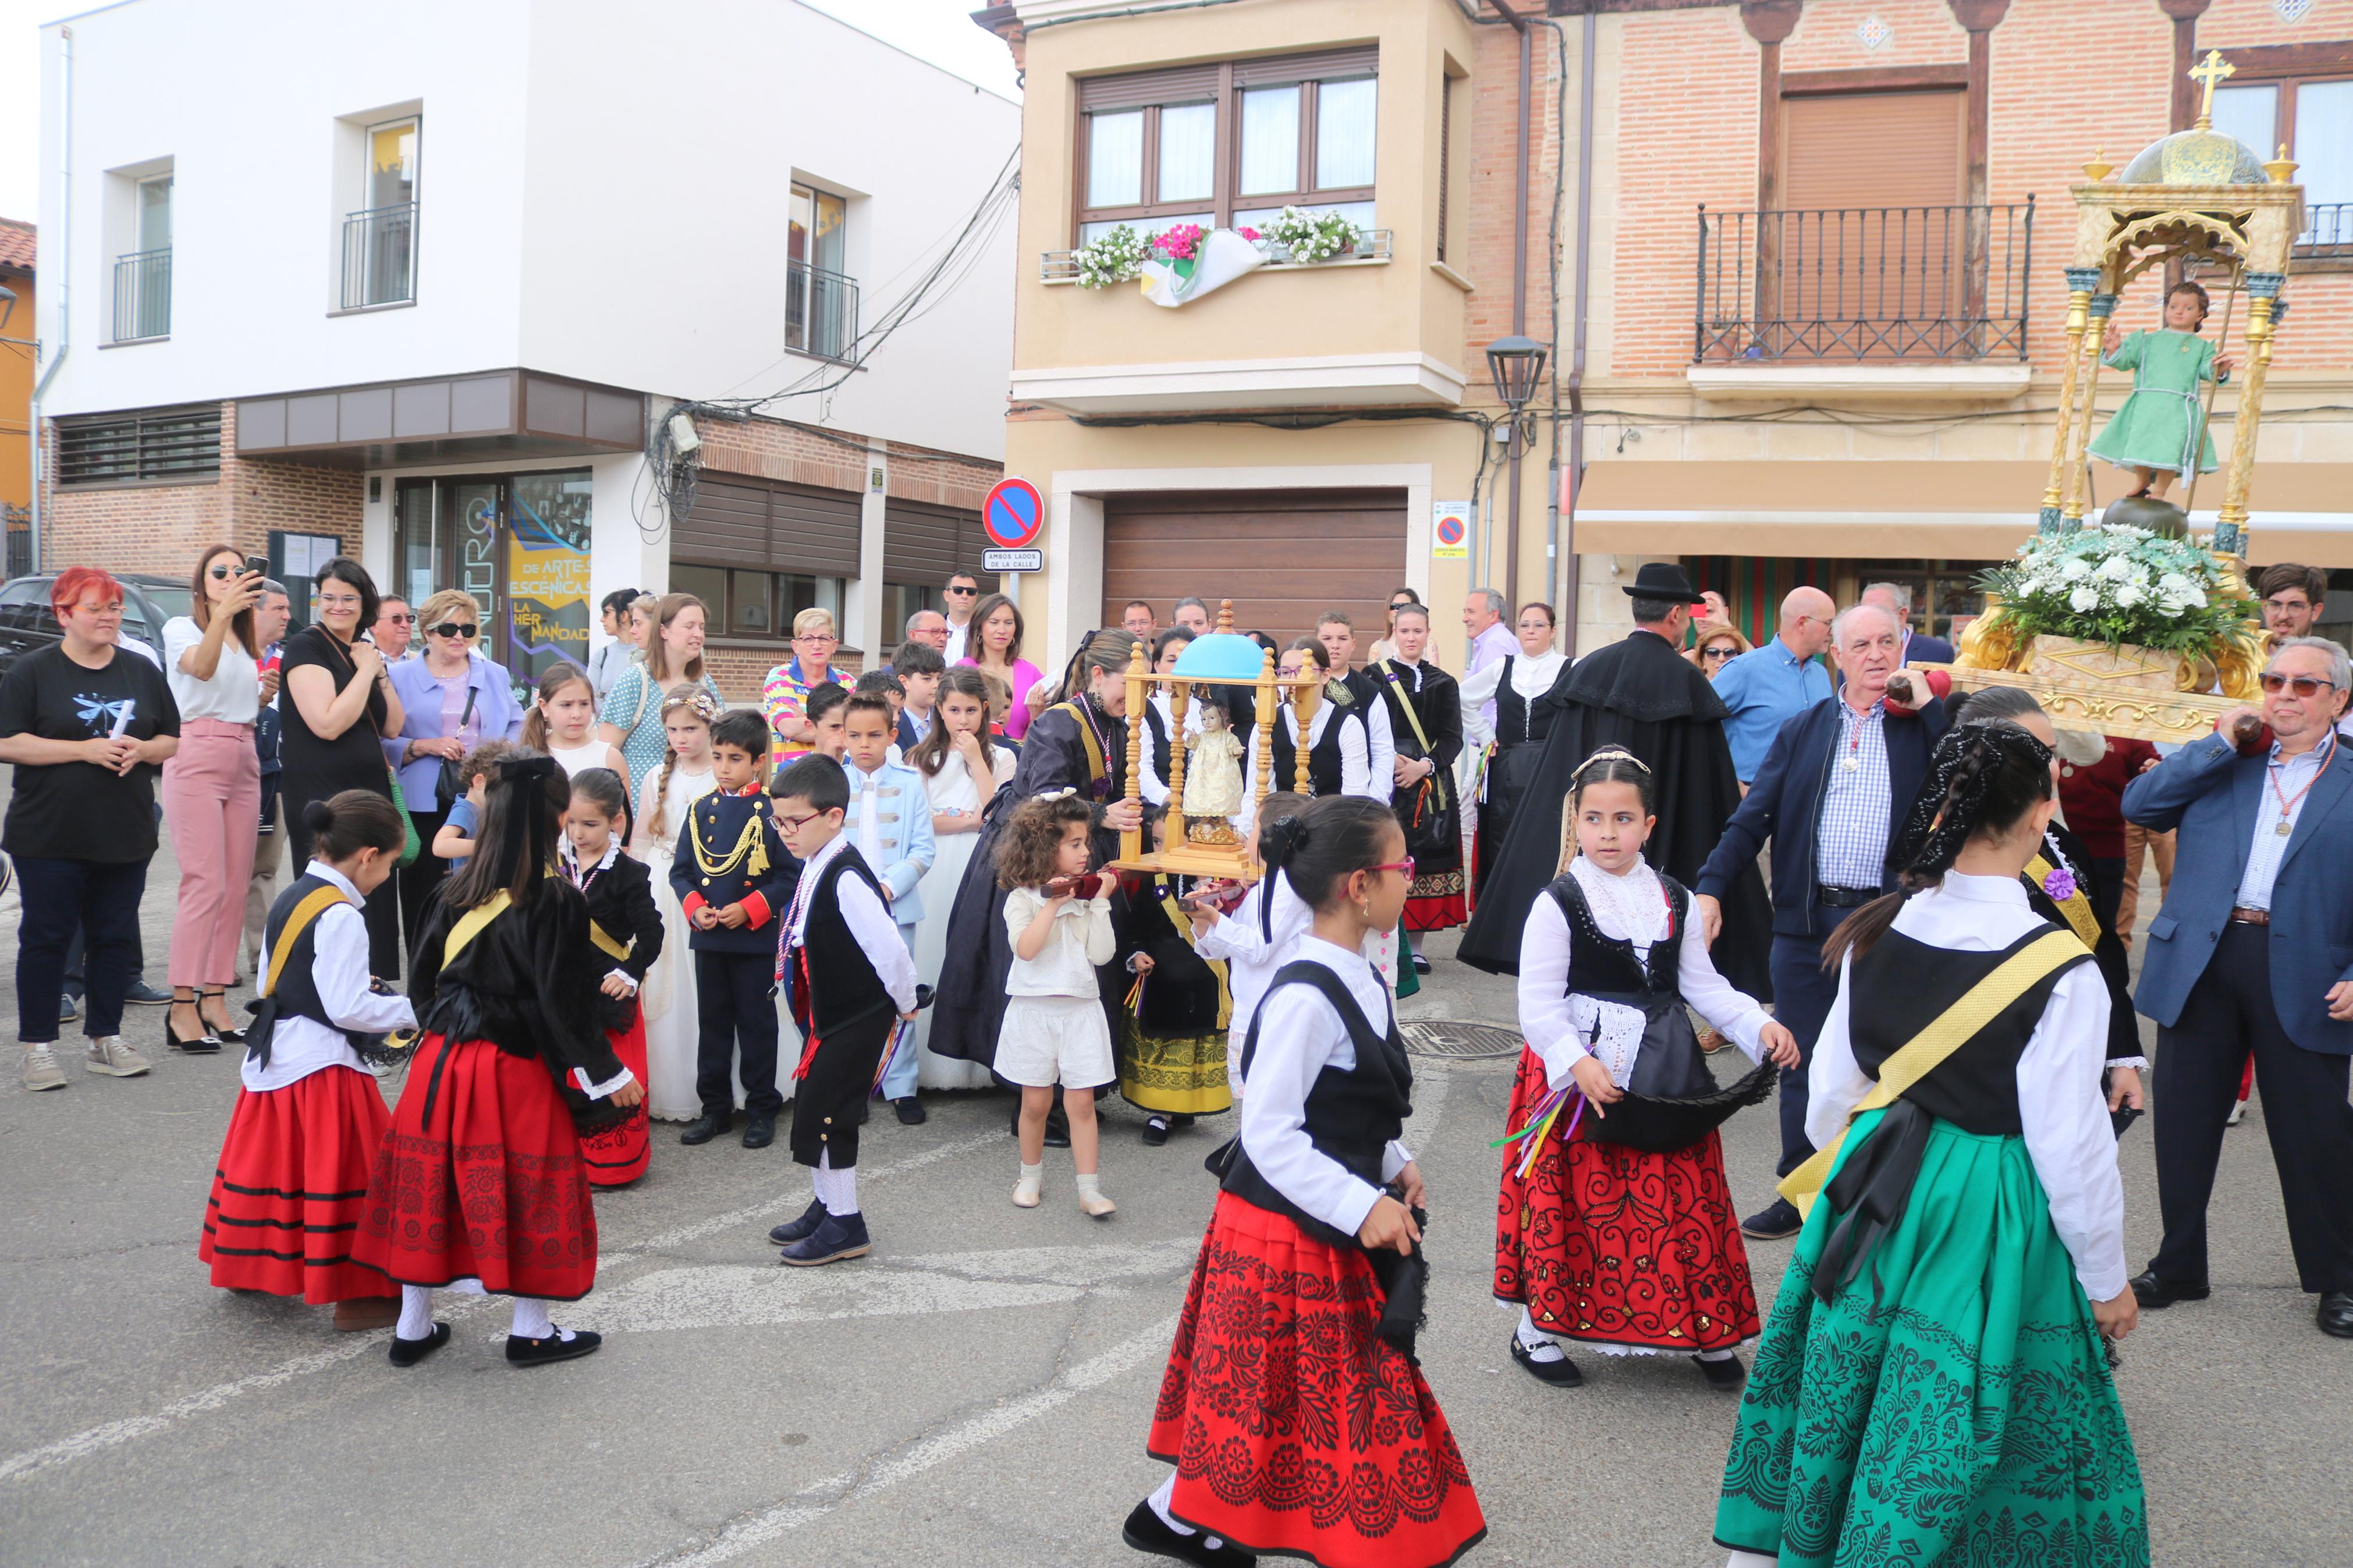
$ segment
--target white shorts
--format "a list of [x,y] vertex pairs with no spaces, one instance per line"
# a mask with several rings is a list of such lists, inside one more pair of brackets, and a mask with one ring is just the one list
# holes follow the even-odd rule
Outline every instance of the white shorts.
[[1058,1082],[1068,1089],[1091,1089],[1113,1082],[1116,1077],[1108,1024],[1101,1000],[1094,998],[1015,995],[1008,999],[993,1065],[995,1072],[1014,1084],[1046,1088]]

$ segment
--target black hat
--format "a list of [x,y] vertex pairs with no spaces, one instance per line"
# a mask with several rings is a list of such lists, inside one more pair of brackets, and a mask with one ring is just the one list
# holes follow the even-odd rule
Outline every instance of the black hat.
[[1693,588],[1682,565],[1674,562],[1651,562],[1641,564],[1633,584],[1620,585],[1629,596],[1644,599],[1674,601],[1696,605],[1705,603],[1702,595]]

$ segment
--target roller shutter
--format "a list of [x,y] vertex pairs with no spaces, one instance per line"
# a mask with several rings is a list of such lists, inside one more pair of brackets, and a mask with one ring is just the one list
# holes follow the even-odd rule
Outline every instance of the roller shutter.
[[886,503],[885,521],[884,576],[888,583],[938,589],[958,570],[979,572],[981,552],[987,547],[978,512],[894,499]]
[[1207,600],[1214,620],[1220,596],[1233,599],[1236,630],[1262,629],[1282,642],[1312,633],[1316,617],[1327,608],[1345,608],[1357,626],[1360,654],[1382,630],[1388,595],[1405,580],[1407,510],[1403,490],[1292,490],[1266,492],[1143,493],[1105,498],[1103,626],[1117,626],[1125,602],[1144,598],[1166,626],[1175,600],[1189,595]]
[[809,575],[857,578],[860,565],[860,498],[855,493],[730,478],[722,480],[707,476],[698,484],[692,509],[673,529],[672,554],[681,561],[763,568]]

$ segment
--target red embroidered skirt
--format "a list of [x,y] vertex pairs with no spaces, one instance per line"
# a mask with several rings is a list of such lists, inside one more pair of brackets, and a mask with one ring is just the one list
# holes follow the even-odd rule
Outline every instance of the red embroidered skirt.
[[1255,1552],[1296,1555],[1328,1568],[1435,1568],[1451,1563],[1485,1536],[1484,1520],[1449,1426],[1419,1370],[1377,1334],[1382,1294],[1364,1254],[1315,1241],[1289,1219],[1221,1193],[1197,1263],[1148,1436],[1147,1452],[1178,1466],[1170,1511],[1186,1522]]
[[[1538,1329],[1567,1339],[1685,1352],[1729,1348],[1759,1334],[1759,1313],[1716,1133],[1683,1150],[1663,1154],[1591,1140],[1583,1122],[1572,1142],[1550,1133],[1525,1180],[1516,1174],[1520,1147],[1507,1149],[1498,1204],[1494,1296],[1527,1307]],[[1544,1065],[1533,1049],[1524,1049],[1507,1117],[1507,1131],[1517,1131],[1548,1092]]]
[[550,1072],[540,1060],[509,1055],[486,1040],[452,1041],[428,1033],[417,1051],[369,1183],[354,1258],[405,1284],[438,1287],[472,1276],[489,1291],[567,1301],[584,1297],[593,1286],[596,1258],[596,1222],[577,1134]]
[[[601,1188],[624,1186],[643,1175],[649,1164],[649,1132],[645,1103],[631,1108],[626,1120],[579,1138],[580,1151],[590,1185]],[[649,1081],[647,1040],[641,1010],[633,1009],[630,1026],[625,1030],[607,1030],[607,1038],[622,1063],[642,1086]]]
[[220,1154],[202,1229],[198,1258],[209,1265],[214,1286],[301,1297],[311,1305],[397,1294],[393,1283],[380,1271],[353,1260],[354,1240],[375,1158],[391,1118],[370,1074],[339,1065],[316,1070],[282,1088],[259,1092],[240,1089]]

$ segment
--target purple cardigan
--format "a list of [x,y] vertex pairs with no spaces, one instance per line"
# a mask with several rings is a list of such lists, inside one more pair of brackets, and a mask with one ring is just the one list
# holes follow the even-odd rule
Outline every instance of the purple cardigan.
[[[423,755],[403,766],[399,760],[407,740],[442,738],[441,688],[421,655],[388,666],[392,685],[405,710],[402,730],[384,742],[387,762],[398,770],[402,791],[413,813],[428,816],[435,808],[435,792],[440,759]],[[477,653],[470,656],[470,681],[475,692],[474,710],[480,734],[485,738],[519,739],[524,716],[514,697],[508,670]]]

